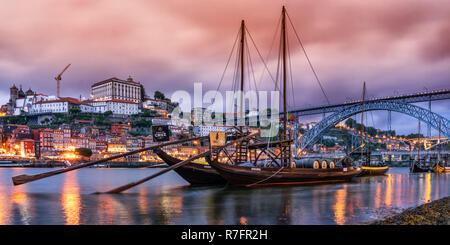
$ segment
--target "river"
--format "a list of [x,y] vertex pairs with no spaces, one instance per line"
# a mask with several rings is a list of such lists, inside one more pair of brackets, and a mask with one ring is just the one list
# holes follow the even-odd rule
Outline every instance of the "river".
[[308,186],[241,188],[227,186],[211,187],[191,187],[173,171],[120,194],[91,195],[97,191],[105,191],[150,175],[160,169],[106,169],[86,168],[40,180],[19,186],[12,186],[11,177],[22,174],[35,174],[55,169],[29,168],[0,168],[0,224],[35,224],[39,225],[56,224],[76,225],[81,224],[181,224],[185,225],[200,224],[300,224],[304,225],[337,224],[365,224],[375,219],[415,206],[450,195],[450,174],[419,173],[410,174],[408,168],[391,168],[385,176],[356,178],[348,183]]

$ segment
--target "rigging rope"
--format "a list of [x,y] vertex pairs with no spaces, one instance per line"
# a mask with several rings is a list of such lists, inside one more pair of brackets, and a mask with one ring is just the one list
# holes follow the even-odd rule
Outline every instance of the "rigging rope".
[[227,69],[233,53],[234,53],[234,51],[239,35],[239,30],[238,32],[235,39],[234,43],[229,56],[224,70],[221,77],[219,84],[216,90],[216,94],[215,94],[214,98],[216,97],[221,85],[225,75]]
[[[265,69],[266,70],[268,73],[273,82],[275,83],[275,80],[272,75],[269,69],[258,48],[257,47],[255,42],[252,36],[246,26],[247,33],[249,34],[249,35],[253,45],[255,48],[259,56],[259,57],[263,63],[265,67],[261,75],[260,82],[262,79],[262,77],[264,73]],[[273,41],[271,47],[272,50]],[[269,52],[269,56],[271,51],[271,50]],[[278,29],[278,26],[277,27]]]
[[317,83],[318,83],[325,98],[329,106],[330,104],[330,102],[321,83],[315,70],[305,49],[301,40],[295,28],[289,15],[286,10],[286,14],[291,25],[302,49],[304,53],[310,67],[316,79]]
[[249,187],[263,182],[271,178],[277,174],[283,169],[286,167],[282,166],[281,168],[272,175],[264,179],[251,184],[246,185],[246,187]]
[[[296,106],[294,92],[294,86],[292,73],[292,69],[291,56],[290,51],[289,42],[287,42],[287,50],[289,63],[289,67],[288,67],[290,79],[291,86],[291,90],[293,105],[294,109]],[[286,31],[286,39],[289,40],[288,38],[288,34]]]

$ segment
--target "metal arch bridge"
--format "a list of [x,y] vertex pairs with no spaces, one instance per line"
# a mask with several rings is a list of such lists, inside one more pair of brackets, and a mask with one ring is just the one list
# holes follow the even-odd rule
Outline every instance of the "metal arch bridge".
[[[442,134],[450,138],[450,121],[447,119],[429,110],[411,104],[392,101],[378,100],[374,101],[367,101],[364,105],[364,111],[385,110],[399,112],[416,118],[427,123],[439,131],[439,123]],[[299,130],[295,130],[295,145],[297,149],[304,149],[309,145],[315,142],[322,133],[327,129],[334,126],[345,119],[362,112],[362,104],[354,104],[342,108],[331,115],[326,117],[300,137]],[[300,151],[297,150],[297,156]]]
[[[423,92],[412,94],[394,96],[390,97],[376,98],[368,99],[367,102],[386,101],[396,102],[401,103],[407,103],[428,102],[433,101],[450,99],[450,89],[444,89],[442,90],[433,91],[427,92]],[[327,105],[299,109],[291,110],[288,112],[297,116],[302,116],[320,114],[336,112],[348,106],[359,104],[363,101],[357,100],[355,101],[351,101],[339,104]]]

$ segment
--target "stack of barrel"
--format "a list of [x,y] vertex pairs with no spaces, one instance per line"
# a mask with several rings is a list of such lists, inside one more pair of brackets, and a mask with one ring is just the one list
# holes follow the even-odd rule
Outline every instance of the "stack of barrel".
[[292,163],[292,167],[301,168],[311,168],[318,169],[323,168],[321,169],[331,168],[335,168],[335,159],[331,158],[305,158],[303,159],[297,159]]

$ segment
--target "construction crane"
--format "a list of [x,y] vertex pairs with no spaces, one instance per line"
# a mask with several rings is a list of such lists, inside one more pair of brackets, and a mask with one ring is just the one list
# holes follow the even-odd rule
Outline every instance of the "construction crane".
[[60,95],[60,84],[61,76],[68,68],[71,64],[68,64],[55,78],[55,79],[57,82],[57,96],[59,99]]

